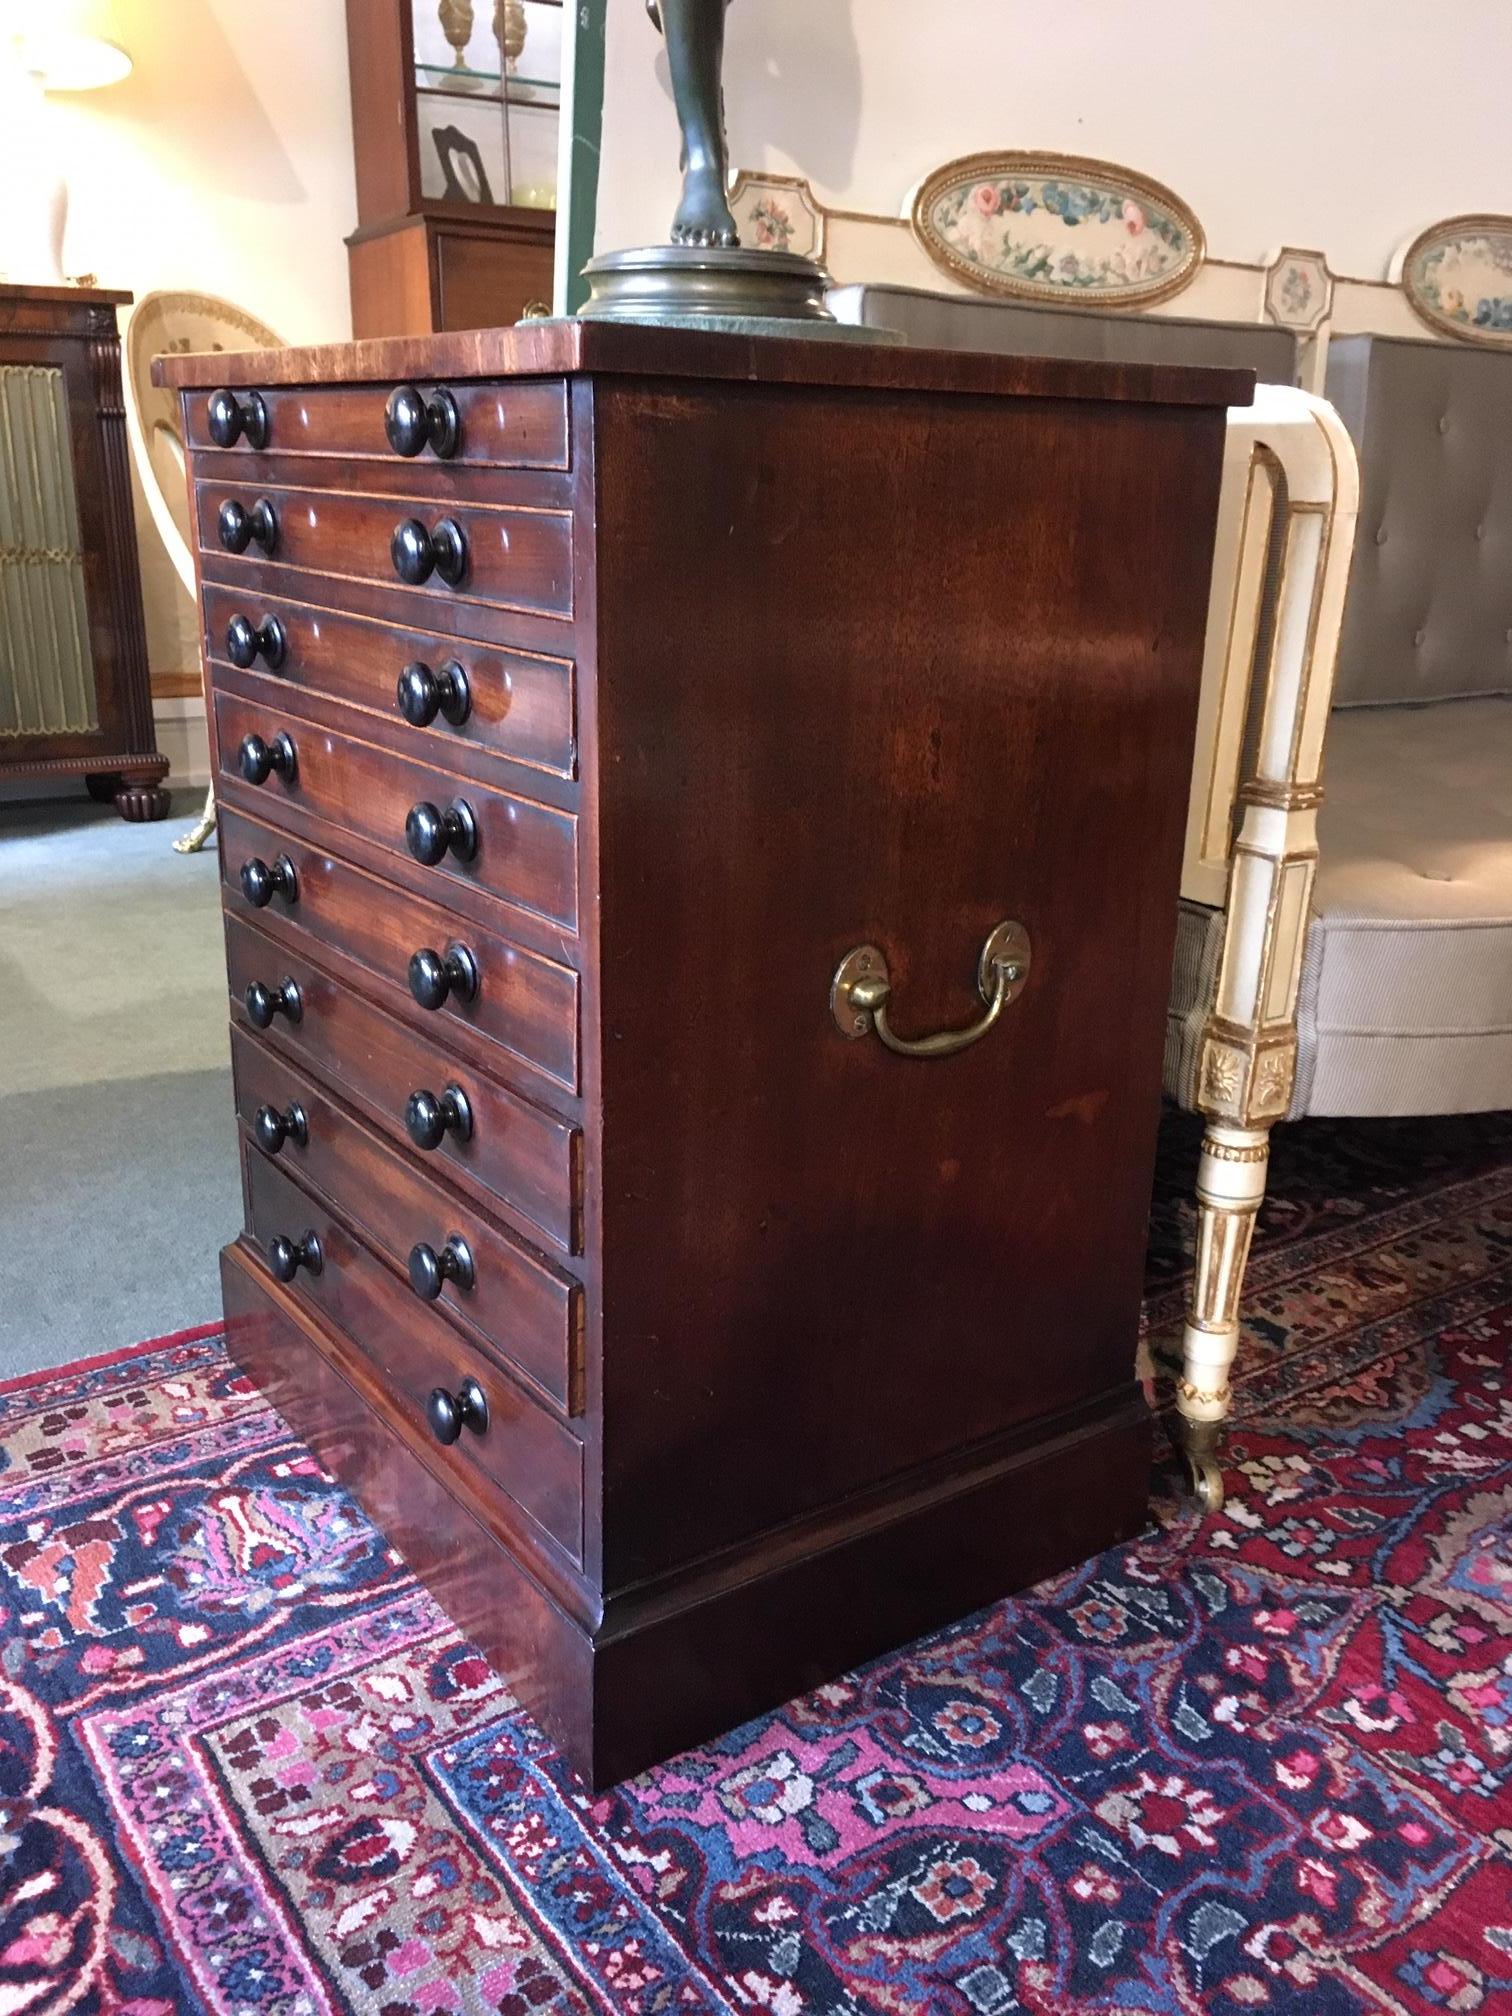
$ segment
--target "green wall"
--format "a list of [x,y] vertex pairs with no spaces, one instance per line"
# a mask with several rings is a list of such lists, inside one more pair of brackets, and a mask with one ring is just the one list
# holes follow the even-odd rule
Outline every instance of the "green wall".
[[580,273],[593,251],[598,195],[604,83],[607,0],[575,0],[572,53],[571,127],[567,171],[565,210],[559,209],[557,299],[558,312],[574,313],[588,291]]

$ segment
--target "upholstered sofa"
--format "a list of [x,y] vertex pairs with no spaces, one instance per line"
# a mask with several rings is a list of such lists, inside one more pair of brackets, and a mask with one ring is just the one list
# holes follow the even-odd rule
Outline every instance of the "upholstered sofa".
[[1354,561],[1335,682],[1319,872],[1303,974],[1298,1075],[1290,1112],[1355,1116],[1512,1109],[1512,353],[1441,342],[1358,336],[1336,339],[1328,352],[1327,393],[1359,449],[1363,488]]
[[1296,333],[1269,323],[1223,322],[1190,317],[1062,308],[871,283],[832,288],[826,299],[839,320],[863,326],[892,328],[914,346],[1141,363],[1171,362],[1253,369],[1261,382],[1292,385],[1296,380],[1300,353]]

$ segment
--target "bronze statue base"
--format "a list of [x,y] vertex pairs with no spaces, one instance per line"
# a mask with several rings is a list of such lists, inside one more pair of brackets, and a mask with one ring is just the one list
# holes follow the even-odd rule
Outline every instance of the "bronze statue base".
[[879,332],[837,323],[823,300],[830,276],[815,261],[789,253],[672,244],[618,251],[596,257],[583,269],[591,292],[580,313],[583,318],[726,330],[741,333],[877,340]]

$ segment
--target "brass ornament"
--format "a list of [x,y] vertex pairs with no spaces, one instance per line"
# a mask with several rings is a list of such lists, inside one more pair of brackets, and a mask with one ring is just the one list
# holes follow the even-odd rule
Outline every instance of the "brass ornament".
[[1209,1390],[1201,1389],[1183,1376],[1176,1380],[1176,1391],[1182,1398],[1195,1405],[1227,1407],[1231,1399],[1231,1389],[1228,1384]]
[[493,33],[500,50],[501,70],[514,70],[527,42],[528,21],[522,0],[497,0],[493,18]]
[[471,0],[439,0],[438,17],[444,35],[454,54],[455,69],[467,70],[465,51],[472,35],[474,23],[474,7]]
[[1269,1155],[1268,1137],[1264,1142],[1242,1146],[1210,1140],[1204,1143],[1203,1153],[1212,1160],[1239,1165],[1250,1165],[1267,1162]]
[[1178,1441],[1200,1512],[1205,1516],[1215,1515],[1224,1508],[1225,1490],[1219,1452],[1222,1441],[1223,1422],[1198,1420],[1186,1415],[1178,1415]]

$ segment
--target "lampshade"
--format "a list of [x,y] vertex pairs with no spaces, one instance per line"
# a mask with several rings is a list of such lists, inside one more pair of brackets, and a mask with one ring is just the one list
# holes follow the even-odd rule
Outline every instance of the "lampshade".
[[47,91],[75,92],[101,88],[123,81],[131,72],[132,62],[128,53],[116,43],[99,36],[62,28],[27,29],[17,36],[15,46],[19,60]]

